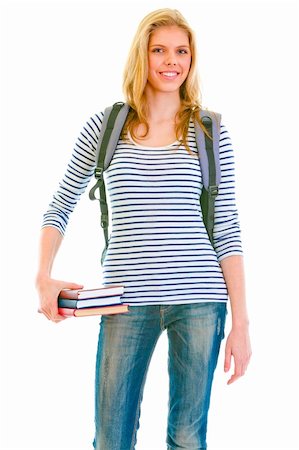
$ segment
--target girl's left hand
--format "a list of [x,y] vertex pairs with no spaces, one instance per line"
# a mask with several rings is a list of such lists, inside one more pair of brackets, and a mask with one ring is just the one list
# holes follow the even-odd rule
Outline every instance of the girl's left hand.
[[231,377],[227,383],[228,385],[232,383],[242,376],[244,375],[250,360],[252,353],[249,334],[248,325],[244,325],[246,326],[233,327],[227,338],[225,349],[224,371],[227,372],[231,369],[231,357],[234,356],[234,372]]

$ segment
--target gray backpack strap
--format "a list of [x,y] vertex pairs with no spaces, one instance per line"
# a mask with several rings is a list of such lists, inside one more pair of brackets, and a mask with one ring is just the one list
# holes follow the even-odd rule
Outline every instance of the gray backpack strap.
[[221,114],[206,110],[201,110],[200,114],[202,121],[208,132],[211,136],[212,140],[204,133],[197,121],[194,121],[197,146],[202,175],[203,188],[200,200],[204,223],[208,233],[212,245],[214,244],[213,239],[214,220],[215,200],[218,193],[218,187],[220,183],[221,177],[219,154],[220,126],[221,120]]
[[[220,183],[221,178],[221,174],[219,158],[219,146],[220,132],[221,114],[214,112],[206,110],[201,110],[200,115],[205,127],[207,128],[209,133],[213,139],[213,146],[212,148],[214,156],[215,162],[215,184],[217,187]],[[205,189],[208,189],[211,184],[210,179],[211,175],[209,173],[209,157],[207,152],[206,143],[206,139],[210,140],[203,131],[197,121],[194,121],[195,130],[196,136],[197,147],[199,154],[201,168],[202,174],[202,179]],[[209,125],[212,121],[212,132],[209,131]]]
[[130,108],[128,104],[122,102],[118,102],[111,106],[106,108],[104,112],[104,116],[96,150],[96,160],[98,165],[101,148],[108,123],[108,120],[113,109],[118,105],[121,107],[117,111],[115,120],[109,124],[110,126],[111,133],[108,137],[107,143],[104,144],[107,145],[106,150],[104,162],[104,171],[108,168],[112,158],[119,139],[119,138]]
[[108,235],[109,217],[105,186],[103,174],[108,167],[111,161],[129,110],[129,105],[122,102],[117,102],[111,107],[105,108],[102,125],[97,145],[96,154],[96,160],[95,177],[97,181],[88,194],[91,200],[96,200],[95,193],[98,188],[101,194],[98,199],[100,203],[101,213],[101,225],[104,231],[105,247],[102,254],[101,262],[102,266],[108,247],[109,240]]
[[[211,242],[213,245],[214,209],[215,199],[218,193],[218,187],[221,177],[219,155],[220,121],[222,115],[206,110],[201,110],[200,115],[204,124],[212,138],[212,140],[208,138],[196,121],[194,121],[196,140],[202,174],[203,184],[203,188],[200,200],[203,216],[203,220],[207,230]],[[99,198],[101,210],[101,225],[104,231],[105,243],[105,247],[102,254],[101,263],[103,265],[109,242],[108,235],[108,210],[103,173],[108,167],[112,158],[129,110],[129,105],[125,103],[119,102],[105,109],[101,130],[98,141],[96,152],[96,163],[95,176],[97,181],[94,187],[90,190],[89,195],[91,200],[96,199],[95,192],[98,188],[100,192]]]

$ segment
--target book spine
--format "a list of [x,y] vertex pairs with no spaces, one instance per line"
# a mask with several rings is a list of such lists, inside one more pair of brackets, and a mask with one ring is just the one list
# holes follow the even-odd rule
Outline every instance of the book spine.
[[128,313],[128,306],[123,304],[120,308],[119,306],[115,307],[93,308],[79,309],[81,310],[69,308],[58,308],[58,312],[62,315],[68,317],[80,317],[97,315],[114,314],[124,313]]
[[77,300],[67,299],[62,298],[58,298],[58,307],[63,308],[77,308]]
[[76,314],[75,313],[76,309],[68,308],[62,308],[58,307],[58,313],[63,316],[72,317]]
[[64,298],[59,297],[58,300],[58,306],[60,307],[71,308],[75,308],[80,309],[78,308],[99,307],[103,307],[117,305],[123,304],[122,303],[120,296],[111,296],[109,297],[103,297],[95,298],[80,300],[75,300]]
[[121,296],[124,291],[124,285],[114,285],[112,286],[106,286],[101,288],[95,289],[85,289],[87,290],[81,289],[77,290],[69,289],[64,289],[60,292],[59,297],[69,299],[79,300],[103,297],[114,296]]

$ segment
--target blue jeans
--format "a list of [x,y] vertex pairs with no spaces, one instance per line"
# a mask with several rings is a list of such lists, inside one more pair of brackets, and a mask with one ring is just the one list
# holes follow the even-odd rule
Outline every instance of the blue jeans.
[[140,409],[146,377],[151,358],[157,342],[162,332],[166,329],[168,337],[169,406],[167,428],[167,450],[185,449],[192,450],[206,449],[207,420],[213,376],[217,363],[221,341],[224,337],[224,332],[227,309],[226,303],[216,302],[206,302],[193,304],[128,306],[130,312],[119,314],[101,316],[96,364],[95,387],[95,436],[93,445],[96,450],[134,450],[137,440],[136,436],[139,425]]

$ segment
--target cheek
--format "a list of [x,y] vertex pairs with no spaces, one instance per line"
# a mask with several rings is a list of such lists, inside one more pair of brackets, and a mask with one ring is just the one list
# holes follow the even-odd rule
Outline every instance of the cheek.
[[187,76],[190,70],[191,66],[191,58],[189,61],[185,61],[184,65],[183,65],[185,73],[186,73],[186,77]]
[[150,57],[148,61],[149,72],[150,71],[156,71],[158,69],[159,65],[159,63],[155,58],[151,57]]
[[191,63],[192,61],[190,57],[186,62],[185,66],[187,71],[188,70],[191,68]]

